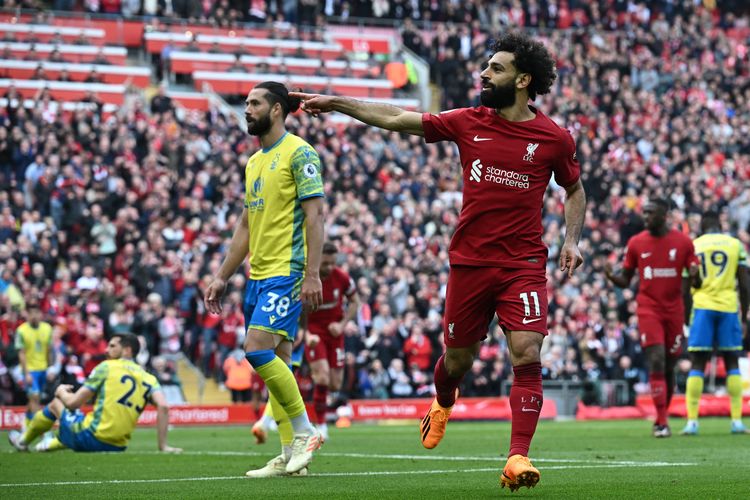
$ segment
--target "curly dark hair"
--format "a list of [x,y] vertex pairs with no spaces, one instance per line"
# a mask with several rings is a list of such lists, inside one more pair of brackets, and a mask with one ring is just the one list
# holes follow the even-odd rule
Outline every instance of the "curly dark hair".
[[492,54],[499,52],[508,52],[514,55],[514,66],[522,73],[527,73],[531,75],[531,82],[527,88],[531,101],[538,95],[548,94],[557,76],[555,61],[552,55],[542,43],[533,39],[521,32],[509,32],[496,39],[491,47]]

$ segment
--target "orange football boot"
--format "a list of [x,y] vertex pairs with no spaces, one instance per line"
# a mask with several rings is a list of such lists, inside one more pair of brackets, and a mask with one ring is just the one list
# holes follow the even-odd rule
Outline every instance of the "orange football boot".
[[535,486],[540,479],[540,472],[533,466],[528,458],[517,453],[509,458],[504,468],[500,478],[500,484],[504,489],[507,485],[512,493],[524,486],[531,488]]
[[256,440],[256,444],[260,445],[265,443],[267,439],[267,432],[262,426],[260,420],[253,425],[253,426],[251,431]]
[[[446,426],[450,416],[453,406],[446,408],[441,407],[436,398],[432,403],[431,407],[420,423],[420,429],[421,441],[424,447],[428,449],[435,448],[441,441],[445,434]],[[458,390],[456,390],[456,400],[458,397]]]

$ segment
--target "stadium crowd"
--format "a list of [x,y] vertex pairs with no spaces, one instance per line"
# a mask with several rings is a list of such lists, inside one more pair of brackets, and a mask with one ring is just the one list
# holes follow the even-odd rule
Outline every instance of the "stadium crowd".
[[[134,94],[117,114],[104,115],[100,106],[75,112],[50,111],[50,98],[40,96],[33,109],[23,109],[11,88],[0,114],[0,184],[11,187],[0,191],[0,404],[19,403],[23,397],[13,338],[27,302],[41,303],[46,319],[54,325],[59,377],[66,381],[80,381],[104,356],[108,334],[132,330],[146,346],[139,362],[155,367],[163,384],[174,379],[170,363],[181,352],[210,375],[222,379],[221,365],[243,336],[241,305],[245,278],[239,273],[233,278],[222,317],[205,314],[201,295],[219,265],[243,203],[245,161],[258,147],[231,115],[179,111],[167,96],[158,95],[148,104]],[[603,272],[605,261],[620,262],[626,241],[643,227],[638,212],[649,195],[668,195],[674,203],[672,225],[695,236],[701,211],[720,208],[725,228],[750,245],[750,71],[747,40],[749,18],[690,4],[670,11],[660,8],[673,2],[614,2],[608,11],[598,2],[574,10],[568,30],[552,31],[547,39],[558,57],[559,76],[553,95],[538,99],[539,108],[574,133],[589,203],[581,247],[586,260],[582,269],[570,280],[556,269],[555,257],[563,240],[563,190],[551,183],[544,211],[544,240],[549,248],[549,336],[542,351],[544,379],[596,382],[606,379],[625,380],[632,386],[648,381],[636,327],[634,292],[608,287]],[[432,365],[443,350],[441,317],[448,271],[448,246],[461,206],[461,174],[456,150],[451,143],[425,144],[421,138],[402,136],[359,125],[341,126],[327,117],[313,118],[300,113],[289,119],[290,130],[309,141],[321,154],[328,205],[327,233],[340,249],[339,264],[355,278],[363,304],[356,322],[346,328],[345,394],[349,397],[411,397],[431,394]],[[431,14],[435,29],[422,31],[408,21],[404,26],[404,43],[434,63],[436,82],[453,81],[442,97],[446,107],[478,104],[480,69],[491,24],[442,24]],[[461,390],[467,396],[497,395],[512,372],[500,327],[494,326]],[[557,5],[555,22],[535,20],[533,13],[513,14],[520,2],[510,2],[503,26],[559,26],[563,2],[538,2],[542,19]],[[394,12],[409,5],[431,5],[427,2],[390,2]],[[480,2],[464,2],[477,10]]]

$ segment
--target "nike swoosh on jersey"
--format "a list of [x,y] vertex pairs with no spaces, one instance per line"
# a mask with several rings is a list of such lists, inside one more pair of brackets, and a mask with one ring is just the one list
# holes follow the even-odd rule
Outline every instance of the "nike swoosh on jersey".
[[646,252],[648,253],[641,253],[641,258],[645,258],[643,259],[650,257],[652,253],[650,252]]
[[522,412],[535,412],[539,413],[539,410],[531,408],[522,407]]
[[522,322],[524,325],[538,321],[539,321],[543,318],[535,318],[533,319],[523,318]]
[[491,138],[482,138],[477,135],[475,135],[473,139],[475,143],[476,142],[487,141],[494,140]]

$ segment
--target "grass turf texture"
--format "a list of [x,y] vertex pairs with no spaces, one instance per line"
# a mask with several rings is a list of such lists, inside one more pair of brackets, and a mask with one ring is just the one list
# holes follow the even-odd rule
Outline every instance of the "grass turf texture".
[[[702,419],[699,436],[658,439],[650,437],[651,423],[644,421],[580,422],[541,422],[530,455],[543,476],[537,488],[511,493],[498,487],[498,475],[506,460],[499,455],[507,451],[510,429],[508,423],[450,423],[444,440],[436,450],[424,450],[419,443],[416,421],[407,426],[356,425],[347,429],[330,429],[331,438],[317,454],[307,478],[245,479],[245,470],[260,467],[278,453],[277,435],[271,433],[268,444],[255,446],[248,427],[177,428],[170,433],[170,444],[186,449],[182,456],[155,453],[155,430],[138,429],[127,453],[78,454],[68,451],[46,454],[13,452],[4,435],[0,455],[0,498],[235,498],[258,494],[257,498],[326,498],[472,499],[505,496],[554,499],[573,498],[678,498],[747,499],[750,469],[750,435],[729,435],[729,419]],[[673,430],[678,431],[683,422],[673,419]]]

